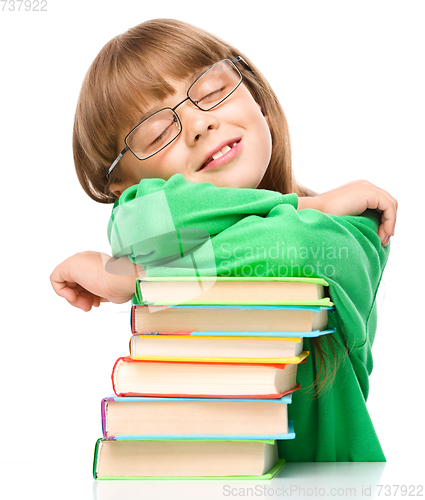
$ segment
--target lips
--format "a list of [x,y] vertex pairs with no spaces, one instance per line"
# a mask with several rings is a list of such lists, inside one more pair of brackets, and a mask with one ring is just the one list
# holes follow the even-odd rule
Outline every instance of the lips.
[[[210,152],[207,158],[198,170],[200,171],[206,168],[213,168],[214,166],[218,166],[226,162],[235,156],[237,153],[236,149],[239,150],[238,146],[242,139],[232,139],[231,141],[227,141],[219,145],[214,151]],[[235,150],[232,154],[232,152],[235,148]]]

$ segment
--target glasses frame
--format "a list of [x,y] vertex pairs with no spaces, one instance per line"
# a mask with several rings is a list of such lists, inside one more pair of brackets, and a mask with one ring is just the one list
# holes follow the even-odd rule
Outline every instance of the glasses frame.
[[[180,134],[182,130],[182,124],[180,119],[175,110],[182,104],[188,100],[199,109],[202,111],[210,111],[218,106],[231,95],[241,84],[243,80],[243,75],[235,64],[241,62],[247,70],[252,72],[252,70],[246,62],[241,56],[238,56],[232,60],[227,58],[218,61],[205,70],[190,86],[186,93],[186,97],[173,108],[167,107],[161,109],[153,113],[144,119],[134,127],[126,136],[124,140],[126,146],[120,153],[111,165],[108,170],[106,177],[109,181],[109,177],[112,171],[127,151],[130,151],[138,160],[142,161],[152,157],[161,151],[175,140]],[[135,154],[128,144],[127,139],[142,123],[164,110],[169,110],[173,113],[175,122],[178,123],[179,129],[178,133],[172,140],[168,142],[157,151],[151,155],[141,158]],[[223,61],[227,61],[233,64],[234,69],[238,72],[240,79],[239,83],[235,87],[229,94],[214,105],[207,109],[201,108],[196,101],[192,100],[189,94],[194,85],[211,69]]]

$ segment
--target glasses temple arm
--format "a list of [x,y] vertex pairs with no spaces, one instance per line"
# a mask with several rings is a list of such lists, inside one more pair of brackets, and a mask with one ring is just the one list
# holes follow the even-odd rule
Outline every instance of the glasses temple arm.
[[240,62],[245,66],[245,68],[251,72],[253,71],[248,64],[241,56],[237,56],[236,58],[231,61],[236,65],[239,61]]
[[112,171],[123,156],[129,149],[129,148],[127,145],[121,152],[115,160],[111,165],[106,176],[108,180]]

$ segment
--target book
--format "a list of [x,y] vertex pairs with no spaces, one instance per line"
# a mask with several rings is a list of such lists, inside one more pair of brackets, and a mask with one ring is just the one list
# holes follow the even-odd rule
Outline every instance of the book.
[[279,460],[276,441],[270,440],[214,440],[202,439],[168,440],[105,440],[101,438],[96,442],[93,466],[93,478],[98,479],[187,479],[191,478],[196,479],[270,479],[284,465],[284,460]]
[[270,277],[225,277],[203,276],[201,277],[150,277],[138,278],[136,282],[136,297],[140,304],[161,305],[195,304],[200,305],[216,304],[237,305],[261,304],[266,305],[308,305],[331,306],[330,298],[326,296],[328,284],[324,279],[316,278]]
[[328,328],[328,314],[335,310],[327,294],[328,283],[323,279],[289,278],[266,278],[180,277],[152,278],[147,277],[136,280],[136,297],[139,303],[131,308],[131,323],[130,356],[118,358],[111,373],[114,396],[102,399],[102,438],[97,441],[93,466],[93,477],[100,479],[271,479],[286,462],[278,457],[277,440],[295,439],[293,424],[288,419],[288,406],[292,401],[292,393],[301,387],[296,382],[298,364],[305,362],[309,353],[303,350],[303,337],[315,337],[336,331]]
[[129,356],[118,358],[115,364],[111,375],[114,393],[118,396],[148,396],[197,397],[236,398],[245,396],[251,398],[280,398],[285,394],[294,391],[297,386],[296,380],[297,364],[261,364],[218,362],[172,362],[132,360]]
[[328,322],[328,311],[333,311],[332,307],[306,306],[262,306],[224,305],[220,306],[206,305],[187,306],[183,305],[173,306],[161,306],[133,305],[131,317],[132,333],[148,333],[212,331],[230,332],[234,331],[257,332],[279,331],[306,332],[326,329]]
[[232,399],[156,397],[107,397],[102,400],[102,430],[104,439],[121,439],[160,438],[174,439],[183,438],[212,438],[225,439],[229,438],[248,439],[293,439],[295,435],[288,422],[288,406],[292,401],[292,393],[277,399]]
[[271,359],[275,362],[290,363],[292,359],[298,357],[303,351],[303,339],[299,337],[243,337],[239,336],[231,337],[208,337],[184,335],[173,336],[169,335],[133,335],[130,341],[130,354],[133,359],[149,359],[200,360],[204,358],[235,359],[241,358],[262,359]]

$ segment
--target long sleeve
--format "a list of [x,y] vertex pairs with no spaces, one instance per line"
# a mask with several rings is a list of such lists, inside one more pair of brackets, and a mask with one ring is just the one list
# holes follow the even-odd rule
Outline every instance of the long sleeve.
[[[198,274],[230,276],[308,276],[322,277],[328,281],[331,298],[336,307],[336,313],[329,316],[330,325],[338,327],[335,339],[339,347],[345,354],[338,373],[353,386],[362,417],[367,423],[361,428],[374,435],[375,446],[368,446],[374,452],[356,451],[356,442],[351,443],[350,451],[344,452],[346,426],[339,432],[334,413],[342,410],[344,420],[353,418],[353,407],[340,409],[341,401],[352,405],[338,388],[338,376],[328,395],[309,402],[306,393],[296,394],[293,400],[302,399],[303,405],[293,405],[301,423],[308,412],[313,412],[322,426],[321,435],[335,443],[335,449],[331,454],[324,441],[306,429],[304,435],[309,437],[315,452],[299,451],[300,439],[293,445],[285,443],[285,453],[295,460],[383,460],[382,453],[364,404],[368,394],[368,376],[372,369],[371,346],[376,332],[376,314],[375,297],[388,256],[388,248],[382,247],[377,231],[379,220],[375,212],[369,211],[358,217],[337,217],[309,209],[297,211],[298,202],[295,194],[285,195],[265,190],[220,188],[208,183],[189,183],[179,173],[166,181],[155,179],[144,180],[124,193],[114,207],[108,229],[108,234],[114,257],[126,255],[134,262],[144,266],[148,276],[173,276]],[[307,368],[300,367],[299,374],[305,385],[311,385],[317,372],[312,362]],[[325,416],[330,403],[323,409],[324,400],[333,400],[334,417]],[[334,438],[328,436],[336,431]]]
[[219,188],[209,183],[190,183],[180,174],[176,174],[167,181],[160,179],[144,179],[139,184],[127,189],[115,203],[108,227],[108,236],[114,256],[132,255],[133,259],[144,266],[157,266],[166,261],[172,261],[182,257],[180,248],[168,244],[178,232],[187,231],[183,237],[185,253],[192,251],[210,237],[218,235],[247,217],[254,216],[266,217],[273,208],[281,204],[289,204],[296,208],[299,200],[295,194],[285,195],[272,191],[248,189]]

